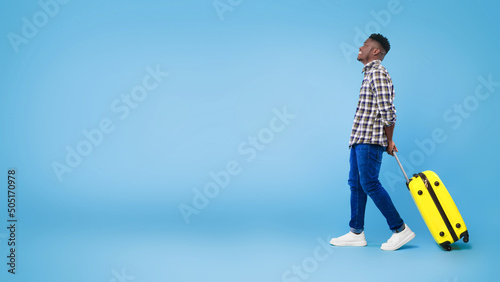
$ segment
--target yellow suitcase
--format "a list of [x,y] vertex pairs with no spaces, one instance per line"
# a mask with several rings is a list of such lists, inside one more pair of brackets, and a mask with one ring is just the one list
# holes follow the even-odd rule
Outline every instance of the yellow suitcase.
[[463,238],[463,242],[467,243],[469,240],[469,236],[467,228],[457,207],[442,181],[433,171],[426,171],[416,174],[409,180],[395,152],[394,155],[406,179],[408,188],[429,230],[437,243],[447,251],[451,251],[451,244]]

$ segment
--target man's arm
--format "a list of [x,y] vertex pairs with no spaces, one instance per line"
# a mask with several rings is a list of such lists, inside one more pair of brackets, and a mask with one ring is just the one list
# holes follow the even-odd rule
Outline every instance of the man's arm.
[[394,122],[391,126],[385,127],[384,128],[385,134],[386,132],[388,147],[387,145],[387,149],[386,149],[388,154],[393,155],[393,151],[399,152],[393,140],[392,139],[395,126],[395,124]]
[[398,151],[392,139],[396,120],[396,111],[393,102],[394,97],[393,95],[392,82],[386,71],[373,71],[373,91],[374,91],[381,120],[383,124],[385,133],[387,138],[388,145],[386,150],[388,154],[393,155],[393,151],[399,152]]

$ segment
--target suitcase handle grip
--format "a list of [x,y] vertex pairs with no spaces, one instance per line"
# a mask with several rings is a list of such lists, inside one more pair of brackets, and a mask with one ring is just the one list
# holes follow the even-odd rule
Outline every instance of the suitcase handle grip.
[[396,159],[402,172],[403,172],[404,176],[404,178],[405,176],[407,187],[409,183],[409,179],[405,171],[404,170],[402,165],[395,151],[393,151],[394,156]]

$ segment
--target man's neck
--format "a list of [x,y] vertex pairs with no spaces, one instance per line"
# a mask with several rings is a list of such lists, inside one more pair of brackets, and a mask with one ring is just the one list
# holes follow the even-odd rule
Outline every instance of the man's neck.
[[362,62],[365,66],[374,61],[379,60],[381,59],[375,58],[372,59],[370,59],[370,60],[366,62]]

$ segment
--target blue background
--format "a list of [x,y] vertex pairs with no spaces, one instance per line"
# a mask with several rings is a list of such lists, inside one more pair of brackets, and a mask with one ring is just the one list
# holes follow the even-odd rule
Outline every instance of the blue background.
[[[7,181],[0,192],[0,281],[307,281],[383,281],[403,278],[409,281],[471,281],[494,280],[498,247],[495,239],[499,231],[498,188],[496,178],[500,153],[494,148],[498,137],[500,81],[498,4],[493,1],[450,3],[431,1],[236,1],[70,1],[66,3],[45,0],[53,17],[37,1],[3,2],[0,9],[0,41],[2,73],[0,77],[1,169],[6,177],[8,169],[17,169],[17,275],[7,274]],[[452,252],[445,252],[435,244],[409,194],[395,160],[385,154],[380,178],[405,220],[418,236],[398,252],[383,252],[379,248],[391,235],[382,215],[369,200],[365,230],[369,246],[362,248],[335,248],[328,245],[329,238],[347,233],[349,216],[348,161],[348,141],[362,77],[362,65],[355,60],[360,43],[372,32],[381,32],[389,38],[392,48],[383,63],[395,83],[398,120],[394,138],[409,173],[431,169],[442,177],[467,223],[471,235],[469,244],[456,243]],[[53,168],[54,161],[66,165],[67,145],[74,149],[86,138],[81,131],[96,129],[104,118],[111,120],[113,128],[71,172],[64,173],[60,182]],[[209,172],[220,173],[230,161],[238,162],[240,171],[231,177],[228,184],[186,221],[179,208],[182,204],[192,206],[195,193],[213,181]],[[170,73],[123,119],[111,108],[114,101],[131,92],[148,74],[147,67]],[[267,143],[252,158],[238,150],[239,146],[249,149],[248,137],[260,135]],[[41,26],[19,45],[11,43],[9,35],[23,36],[24,18]],[[270,122],[283,110],[295,117],[269,136]],[[480,77],[497,83],[483,88]],[[436,129],[442,136],[430,142]],[[481,99],[474,96],[480,86]]]

